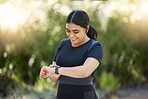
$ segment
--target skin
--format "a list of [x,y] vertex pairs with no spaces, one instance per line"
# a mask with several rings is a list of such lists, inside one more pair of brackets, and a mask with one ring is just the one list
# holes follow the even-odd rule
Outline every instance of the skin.
[[66,26],[66,33],[71,42],[73,47],[77,47],[85,43],[89,40],[91,39],[87,36],[87,34],[89,27],[88,25],[86,29],[81,27],[82,26],[77,25],[73,23],[67,23]]
[[[84,78],[90,76],[91,74],[99,65],[100,64],[98,60],[94,58],[90,57],[88,58],[87,58],[83,65],[79,66],[71,67],[60,67],[58,71],[59,73],[59,75],[55,74],[55,70],[56,62],[53,61],[52,65],[48,66],[43,66],[41,69],[40,74],[40,78],[45,78],[49,77],[51,81],[56,82],[61,74],[62,75],[63,75],[76,78]],[[67,23],[66,26],[66,33],[71,42],[71,43],[73,47],[77,47],[85,43],[91,39],[87,36],[87,33],[89,29],[89,25],[85,28],[82,27],[73,23]]]

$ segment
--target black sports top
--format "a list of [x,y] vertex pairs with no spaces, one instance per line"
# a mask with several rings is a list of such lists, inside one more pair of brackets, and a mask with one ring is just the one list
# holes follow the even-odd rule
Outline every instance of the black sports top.
[[[101,63],[103,56],[103,45],[99,42],[92,39],[91,39],[85,43],[77,47],[73,47],[71,43],[70,39],[64,39],[64,41],[63,39],[57,49],[53,59],[53,61],[55,61],[57,65],[61,66],[62,67],[71,67],[83,65],[86,59],[90,57],[92,57],[96,59]],[[74,78],[66,76],[61,75],[59,78],[59,83],[64,84],[82,85],[88,85],[92,84],[93,77],[94,71],[91,75],[85,78]]]

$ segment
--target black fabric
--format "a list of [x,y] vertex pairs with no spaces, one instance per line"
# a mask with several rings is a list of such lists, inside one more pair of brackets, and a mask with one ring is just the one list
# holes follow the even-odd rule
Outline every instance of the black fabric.
[[[66,39],[62,40],[57,49],[55,55],[53,59],[57,64],[58,65],[62,67],[70,67],[79,66],[83,65],[87,58],[92,57],[96,59],[101,63],[103,56],[103,45],[99,42],[94,41],[96,40],[91,39],[87,42],[84,44],[77,47],[72,47],[70,39]],[[92,82],[92,79],[90,79],[90,76],[94,77],[93,76],[94,72],[87,78],[74,78],[66,76],[61,75],[59,78],[59,84],[58,88],[57,99],[88,99],[87,96],[90,96],[91,98],[92,99],[97,99],[94,88],[91,82]],[[72,84],[70,84],[66,82],[70,82]],[[88,83],[85,82],[89,82],[89,86]],[[86,83],[87,85],[85,85]],[[60,83],[61,82],[63,83]],[[82,84],[84,85],[81,85]]]
[[[103,46],[100,42],[94,41],[96,40],[90,39],[89,41],[82,45],[78,47],[72,47],[70,40],[71,39],[65,39],[63,40],[62,40],[58,47],[54,56],[53,61],[54,61],[58,64],[56,65],[60,65],[62,67],[70,67],[83,65],[83,64],[87,58],[92,57],[98,60],[100,63],[100,65],[103,57]],[[92,77],[94,77],[94,74],[95,70],[92,74]]]
[[58,89],[57,95],[56,99],[98,99],[96,93],[95,94],[95,90],[93,86],[94,85],[73,85],[63,84],[59,84]]
[[[92,57],[96,59],[101,63],[103,56],[103,45],[99,42],[92,47],[91,46],[93,46],[91,45],[95,43],[93,42],[97,42],[95,40],[91,39],[89,41],[82,45],[77,47],[72,47],[70,40],[71,39],[65,39],[63,40],[62,40],[58,48],[57,49],[57,50],[53,59],[53,61],[54,61],[58,64],[56,65],[60,65],[62,67],[70,67],[83,65],[83,64],[88,57]],[[92,48],[90,50],[90,46]]]

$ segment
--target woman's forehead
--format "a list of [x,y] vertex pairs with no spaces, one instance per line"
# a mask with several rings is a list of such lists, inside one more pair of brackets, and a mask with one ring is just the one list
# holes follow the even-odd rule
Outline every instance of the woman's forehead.
[[73,23],[66,23],[66,28],[69,29],[81,29],[82,27]]

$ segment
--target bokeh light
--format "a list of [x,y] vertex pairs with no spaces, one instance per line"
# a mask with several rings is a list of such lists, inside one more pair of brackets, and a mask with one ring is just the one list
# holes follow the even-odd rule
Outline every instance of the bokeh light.
[[21,8],[17,8],[13,6],[9,3],[7,3],[3,5],[0,5],[0,21],[1,29],[7,29],[16,30],[18,26],[23,24],[25,21],[27,17],[27,13],[23,10]]

